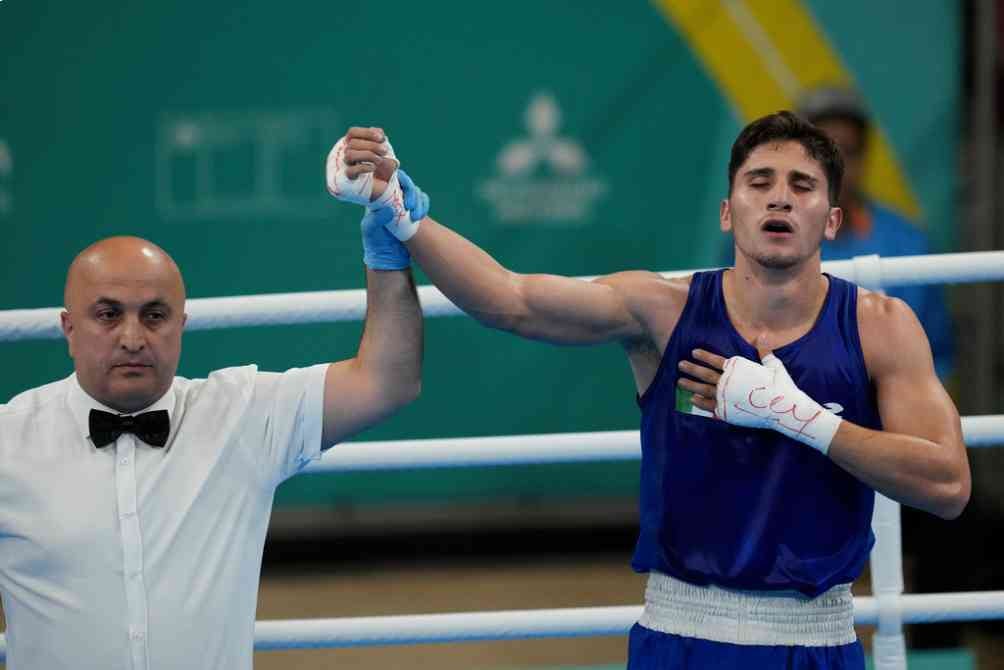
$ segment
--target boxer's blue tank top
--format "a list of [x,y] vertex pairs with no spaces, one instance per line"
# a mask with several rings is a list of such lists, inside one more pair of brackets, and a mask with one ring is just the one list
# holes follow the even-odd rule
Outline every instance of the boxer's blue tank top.
[[[677,363],[697,347],[728,357],[736,355],[759,361],[756,350],[739,335],[727,316],[722,288],[723,270],[694,274],[685,308],[665,350],[656,377],[639,401],[642,411],[641,442],[640,534],[632,565],[639,572],[655,570],[692,583],[748,590],[796,590],[813,597],[839,583],[850,583],[860,574],[874,541],[871,525],[874,491],[811,448],[773,431],[736,427],[677,408]],[[817,321],[803,337],[775,351],[798,387],[821,404],[838,403],[841,417],[868,428],[881,428],[874,390],[866,372],[857,325],[857,286],[829,275],[829,289]]]

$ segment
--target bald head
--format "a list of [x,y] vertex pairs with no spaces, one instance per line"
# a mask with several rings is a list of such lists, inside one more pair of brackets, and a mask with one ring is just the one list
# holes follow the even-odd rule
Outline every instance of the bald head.
[[60,316],[79,383],[95,399],[116,410],[129,413],[150,405],[163,395],[171,385],[178,363],[184,322],[185,289],[178,266],[164,250],[149,241],[134,237],[121,236],[101,240],[84,249],[73,261],[68,270],[64,294],[65,311]]
[[68,309],[73,307],[75,292],[79,294],[82,287],[97,282],[110,281],[127,283],[154,282],[160,284],[183,302],[185,298],[185,289],[179,268],[172,258],[159,246],[141,238],[129,236],[117,236],[99,240],[81,251],[69,266],[64,291],[64,304]]

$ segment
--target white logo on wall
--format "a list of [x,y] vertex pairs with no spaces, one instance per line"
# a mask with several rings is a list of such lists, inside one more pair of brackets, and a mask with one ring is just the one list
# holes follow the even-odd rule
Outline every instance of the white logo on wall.
[[0,138],[0,216],[10,214],[13,208],[13,199],[11,185],[11,180],[13,172],[13,158],[8,144],[5,139]]
[[288,109],[279,111],[229,113],[209,112],[163,117],[159,123],[156,158],[157,204],[160,214],[168,219],[259,216],[323,217],[330,209],[330,199],[324,186],[323,159],[339,132],[334,112],[326,109]]
[[497,177],[481,182],[477,193],[493,205],[498,219],[504,223],[519,224],[531,221],[539,221],[561,225],[581,225],[588,221],[594,202],[608,191],[606,182],[587,174],[589,160],[583,147],[573,139],[559,135],[561,112],[553,96],[545,92],[536,95],[529,104],[525,116],[528,136],[510,142],[503,147],[497,158]]

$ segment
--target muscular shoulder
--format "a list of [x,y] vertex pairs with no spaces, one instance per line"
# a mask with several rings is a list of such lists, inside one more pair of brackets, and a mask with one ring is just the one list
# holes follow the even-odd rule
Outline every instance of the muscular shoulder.
[[644,271],[629,271],[607,275],[596,280],[599,283],[605,284],[616,290],[634,314],[651,318],[667,312],[675,312],[678,316],[686,303],[690,284],[690,277],[678,278],[666,278],[657,273]]
[[874,378],[903,366],[933,365],[930,347],[925,333],[912,309],[904,300],[859,288],[857,309],[858,323],[862,349],[869,375]]
[[644,271],[629,271],[608,275],[595,280],[611,287],[621,296],[629,310],[643,326],[653,340],[657,341],[666,338],[675,326],[687,302],[691,280],[691,276],[675,278],[667,278],[657,273]]

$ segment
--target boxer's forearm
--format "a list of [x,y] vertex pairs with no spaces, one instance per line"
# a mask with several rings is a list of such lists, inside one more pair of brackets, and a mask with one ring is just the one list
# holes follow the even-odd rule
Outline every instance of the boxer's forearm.
[[413,258],[441,291],[462,310],[489,326],[503,327],[509,318],[522,310],[521,299],[514,285],[514,275],[485,251],[465,238],[427,216],[421,223],[415,236],[406,243]]
[[[825,454],[836,464],[872,488],[897,501],[948,518],[958,517],[969,496],[968,467],[959,432],[940,428],[950,428],[946,422],[927,427],[927,434],[941,442],[902,433],[871,430],[841,419],[796,387],[780,359],[769,353],[760,364],[735,356],[723,362],[720,379],[702,378],[715,382],[716,416],[734,425],[776,430]],[[696,366],[691,365],[684,369],[690,374],[697,374]]]
[[958,463],[957,450],[926,439],[905,434],[871,430],[843,420],[830,445],[828,455],[832,461],[866,484],[889,498],[947,519],[955,518],[960,514],[968,499],[968,485],[963,467]]

